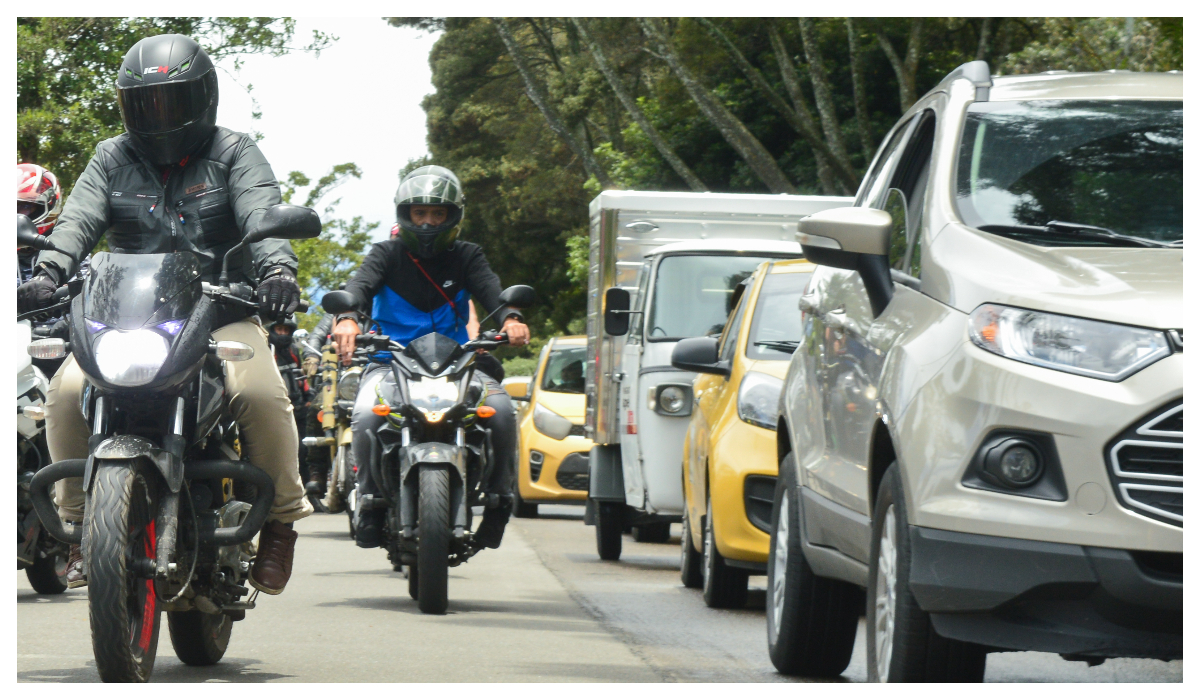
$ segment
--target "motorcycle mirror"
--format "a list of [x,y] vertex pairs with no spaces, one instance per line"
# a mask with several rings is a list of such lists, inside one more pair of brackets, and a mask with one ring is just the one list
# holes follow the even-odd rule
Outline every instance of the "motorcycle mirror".
[[319,236],[323,228],[318,214],[312,208],[282,203],[273,206],[266,211],[255,229],[243,238],[243,243],[249,244],[270,238],[283,239],[307,239]]
[[38,234],[37,229],[28,216],[21,214],[17,214],[17,237],[18,247],[30,247],[39,250],[59,251],[50,241],[49,237]]
[[525,285],[515,285],[509,287],[501,292],[499,300],[502,305],[514,307],[520,309],[527,308],[536,305],[536,292],[532,287]]
[[333,314],[339,314],[355,310],[358,305],[356,296],[350,292],[341,290],[326,293],[321,301],[322,308],[326,313]]

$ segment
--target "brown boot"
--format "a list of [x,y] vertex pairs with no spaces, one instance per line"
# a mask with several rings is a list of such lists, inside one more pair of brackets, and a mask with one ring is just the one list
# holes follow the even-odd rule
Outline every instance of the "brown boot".
[[298,537],[291,524],[284,524],[277,521],[269,521],[261,531],[256,558],[249,574],[249,581],[252,586],[264,593],[276,595],[283,591],[291,575],[295,543]]
[[66,575],[67,587],[71,589],[87,586],[87,581],[83,573],[81,549],[79,545],[71,545],[70,548],[66,571]]

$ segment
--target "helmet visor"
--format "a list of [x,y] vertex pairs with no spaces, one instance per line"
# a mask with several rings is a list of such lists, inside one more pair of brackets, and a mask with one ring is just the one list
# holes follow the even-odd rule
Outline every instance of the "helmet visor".
[[47,213],[47,205],[43,202],[23,200],[17,200],[17,213],[26,216],[35,223],[39,222]]
[[118,99],[126,127],[129,131],[141,134],[151,134],[173,131],[189,124],[203,116],[216,95],[216,81],[215,76],[211,70],[200,79],[117,89]]
[[402,182],[396,196],[396,205],[413,204],[425,204],[461,206],[462,197],[457,182],[448,178],[437,175],[421,175],[406,180]]

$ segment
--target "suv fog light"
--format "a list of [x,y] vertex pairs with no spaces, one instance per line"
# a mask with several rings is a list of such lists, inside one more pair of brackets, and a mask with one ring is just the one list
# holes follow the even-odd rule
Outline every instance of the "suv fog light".
[[1000,480],[1004,485],[1014,488],[1025,488],[1035,483],[1043,474],[1041,455],[1036,446],[1029,442],[1016,438],[1003,441],[989,450],[985,460],[985,470]]

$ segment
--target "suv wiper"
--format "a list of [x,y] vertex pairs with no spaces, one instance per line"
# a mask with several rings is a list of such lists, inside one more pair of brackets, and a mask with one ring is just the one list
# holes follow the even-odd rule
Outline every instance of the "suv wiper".
[[981,230],[999,235],[1041,237],[1067,241],[1078,241],[1082,239],[1107,242],[1116,242],[1143,247],[1182,247],[1182,241],[1168,243],[1117,233],[1104,228],[1069,222],[1052,221],[1043,226],[1012,224],[987,224],[976,227]]
[[1124,234],[1117,233],[1106,228],[1071,222],[1056,221],[1045,223],[1045,228],[1055,230],[1067,231],[1092,237],[1097,239],[1125,241],[1146,247],[1182,247],[1182,240],[1170,243]]
[[791,354],[798,348],[799,340],[765,340],[763,341],[755,341],[752,345],[764,347],[780,352]]

